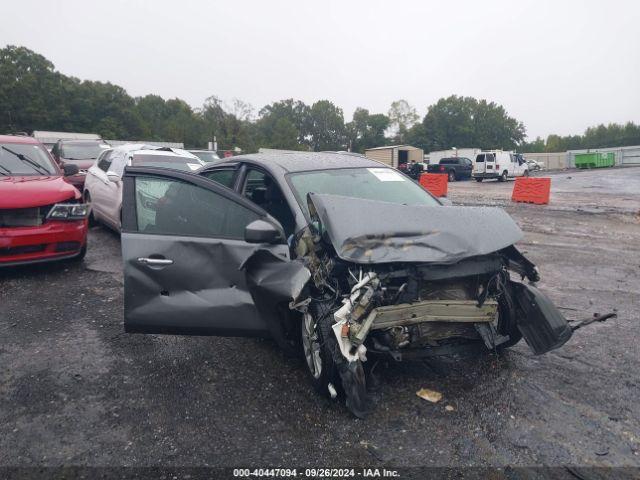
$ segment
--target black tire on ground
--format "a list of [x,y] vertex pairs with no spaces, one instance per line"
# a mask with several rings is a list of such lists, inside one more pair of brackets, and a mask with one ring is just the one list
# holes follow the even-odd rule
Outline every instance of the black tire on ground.
[[97,223],[97,221],[94,215],[90,205],[91,205],[91,196],[89,192],[88,191],[84,193],[84,195],[83,199],[85,203],[89,204],[89,212],[88,221],[89,227],[95,226]]
[[455,171],[452,170],[448,172],[448,180],[449,182],[453,182],[456,181],[456,176]]
[[[499,299],[498,308],[499,315],[498,322],[498,332],[502,335],[508,335],[510,340],[500,345],[496,349],[498,353],[502,353],[507,349],[517,344],[522,338],[522,334],[517,325],[516,316],[519,314],[515,308],[510,308],[508,302],[503,298]],[[511,292],[510,288],[507,292]]]
[[508,180],[508,172],[506,171],[504,171],[498,179],[499,182],[503,182]]
[[527,170],[525,170],[523,174],[524,177],[528,177],[529,175],[529,171]]
[[476,182],[482,182],[483,180],[483,178],[479,178],[477,177],[475,178]]
[[85,241],[85,244],[81,249],[79,254],[69,260],[70,262],[77,263],[81,262],[85,257],[87,250],[87,244]]

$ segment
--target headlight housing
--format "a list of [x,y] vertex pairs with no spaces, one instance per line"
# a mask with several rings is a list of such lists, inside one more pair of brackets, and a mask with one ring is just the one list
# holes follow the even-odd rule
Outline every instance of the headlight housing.
[[72,221],[85,219],[89,213],[89,204],[55,204],[48,213],[47,219],[53,220]]

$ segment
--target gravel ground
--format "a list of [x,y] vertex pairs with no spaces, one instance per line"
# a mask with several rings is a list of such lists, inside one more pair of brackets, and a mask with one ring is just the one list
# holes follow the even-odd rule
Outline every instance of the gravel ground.
[[[418,466],[590,465],[595,466],[640,466],[640,359],[637,333],[640,291],[640,168],[552,174],[553,194],[550,207],[509,203],[512,182],[457,182],[450,185],[450,197],[455,203],[504,205],[527,233],[519,247],[539,266],[543,279],[540,285],[571,320],[616,310],[620,318],[579,330],[563,348],[537,358],[521,343],[500,358],[492,355],[452,362],[412,363],[378,366],[380,384],[375,412],[366,420],[354,419],[341,404],[315,396],[307,381],[301,360],[286,358],[270,340],[129,335],[122,328],[122,278],[118,235],[100,227],[91,229],[89,253],[83,263],[35,266],[0,272],[0,465],[37,466],[81,465],[100,466]],[[415,396],[422,386],[444,393],[442,401],[434,405]]]

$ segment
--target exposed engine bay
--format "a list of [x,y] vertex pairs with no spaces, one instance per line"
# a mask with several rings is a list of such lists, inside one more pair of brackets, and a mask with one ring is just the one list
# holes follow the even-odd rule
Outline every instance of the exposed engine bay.
[[[523,235],[513,220],[501,209],[466,207],[417,207],[329,195],[309,194],[308,205],[312,222],[292,240],[293,259],[286,274],[288,287],[278,291],[270,287],[267,275],[255,276],[254,284],[263,288],[263,297],[273,300],[280,295],[289,299],[289,309],[302,315],[302,345],[314,387],[335,397],[336,387],[344,392],[347,406],[357,417],[365,416],[369,410],[364,367],[369,357],[381,355],[395,360],[462,353],[471,350],[499,350],[516,344],[523,336],[536,355],[560,347],[571,337],[572,329],[559,311],[543,293],[522,281],[539,281],[538,269],[513,246]],[[375,223],[363,218],[362,212],[376,211]],[[295,287],[290,279],[300,277]]]

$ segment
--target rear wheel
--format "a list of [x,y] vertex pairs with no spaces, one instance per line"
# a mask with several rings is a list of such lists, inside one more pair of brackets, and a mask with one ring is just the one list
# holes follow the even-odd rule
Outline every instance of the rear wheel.
[[476,177],[476,179],[475,177],[476,182],[482,182],[483,180],[483,178]]
[[508,180],[508,172],[506,171],[505,170],[499,178],[498,176],[498,181],[500,182],[504,182]]
[[529,171],[527,170],[525,170],[523,174],[524,177],[528,177],[529,175]]
[[448,180],[449,182],[453,182],[457,180],[456,179],[455,171],[452,170],[448,172]]
[[89,205],[89,210],[88,223],[90,227],[96,225],[97,221],[93,213],[93,211],[91,207],[91,196],[89,192],[88,191],[84,193],[84,202]]

